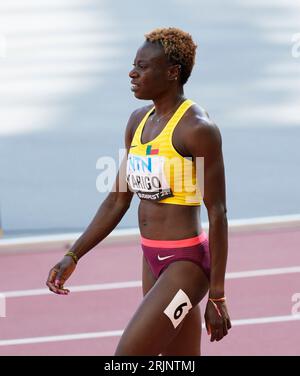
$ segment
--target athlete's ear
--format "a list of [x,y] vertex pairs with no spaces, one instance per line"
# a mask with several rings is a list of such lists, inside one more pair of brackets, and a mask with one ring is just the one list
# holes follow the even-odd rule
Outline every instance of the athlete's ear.
[[176,64],[174,65],[170,65],[168,71],[168,78],[170,81],[179,80],[180,78],[181,69],[181,65],[180,64]]

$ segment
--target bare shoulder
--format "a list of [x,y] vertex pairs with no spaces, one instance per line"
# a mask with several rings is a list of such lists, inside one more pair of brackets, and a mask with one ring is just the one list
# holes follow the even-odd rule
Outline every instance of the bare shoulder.
[[220,148],[222,143],[221,135],[219,127],[216,124],[209,116],[206,110],[197,105],[193,105],[187,114],[185,124],[184,141],[185,147],[193,153],[196,149],[198,153],[200,148],[204,153],[205,150],[213,148]]
[[211,140],[220,141],[221,135],[220,129],[216,124],[209,116],[206,110],[199,106],[193,106],[187,115],[186,124],[186,129],[189,136],[194,136],[199,142],[199,138],[206,140],[206,141]]
[[149,106],[144,106],[133,111],[128,120],[125,132],[125,143],[127,148],[129,147],[132,141],[133,137],[134,134],[138,126],[148,111],[154,106],[150,105],[147,105]]
[[188,131],[194,134],[194,135],[210,137],[218,136],[220,133],[219,127],[216,124],[209,116],[206,110],[199,106],[197,104],[191,108],[190,114],[189,112],[187,122],[187,127]]

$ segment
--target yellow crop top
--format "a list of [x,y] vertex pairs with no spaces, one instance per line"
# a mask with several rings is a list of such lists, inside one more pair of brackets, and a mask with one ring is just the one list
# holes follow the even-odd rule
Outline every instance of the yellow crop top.
[[201,205],[202,199],[199,186],[196,182],[196,169],[195,162],[190,158],[184,157],[177,152],[172,143],[172,137],[174,129],[184,114],[195,103],[190,100],[186,100],[180,106],[166,125],[159,135],[149,142],[143,144],[141,140],[142,131],[147,120],[154,110],[154,107],[146,114],[136,130],[134,135],[128,155],[126,173],[126,178],[129,189],[137,194],[140,199],[169,204],[182,205],[197,206]]

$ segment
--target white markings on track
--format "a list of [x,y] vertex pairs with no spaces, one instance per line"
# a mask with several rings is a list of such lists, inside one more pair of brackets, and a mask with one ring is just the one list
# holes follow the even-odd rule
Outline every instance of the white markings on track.
[[300,273],[300,266],[296,266],[294,267],[277,268],[269,269],[261,269],[250,271],[237,272],[227,273],[226,275],[226,279],[234,279],[243,278],[258,277],[263,276],[280,275],[285,274]]
[[[276,228],[285,228],[289,227],[292,228],[295,226],[300,227],[300,213],[297,214],[283,215],[279,216],[259,217],[240,219],[233,219],[228,221],[228,224],[230,231],[237,231],[260,230]],[[6,247],[13,247],[17,246],[24,250],[28,249],[28,245],[39,245],[39,252],[43,251],[42,246],[46,246],[45,251],[49,252],[49,245],[55,245],[57,251],[58,246],[64,247],[68,244],[76,241],[83,233],[66,233],[64,234],[24,237],[0,239],[0,252],[7,252],[8,248]],[[115,229],[105,240],[105,242],[113,240],[117,240],[125,241],[132,237],[140,238],[140,230],[137,228],[130,228],[128,229]],[[208,223],[204,222],[202,226],[205,231],[208,231]]]
[[[104,338],[113,337],[119,337],[123,334],[123,330],[117,330],[113,331],[95,332],[63,335],[40,337],[26,338],[14,339],[0,340],[0,347],[3,346],[24,345],[42,343],[69,341],[88,339]],[[280,316],[266,317],[245,319],[237,320],[233,320],[232,323],[233,327],[238,326],[252,325],[259,324],[268,324],[272,323],[283,322],[300,321],[300,315],[290,315],[286,316]],[[204,330],[204,323],[202,326]]]
[[6,317],[6,299],[5,295],[4,295],[0,293],[0,318],[2,318]]
[[[99,284],[87,285],[68,287],[72,292],[88,292],[104,290],[122,289],[125,288],[141,287],[142,285],[141,281],[129,281],[125,282],[121,282],[111,283]],[[21,297],[38,296],[52,294],[48,289],[36,289],[32,290],[26,290],[6,292],[2,293],[6,298],[16,298]]]
[[[45,343],[67,341],[83,340],[100,338],[119,337],[123,334],[123,330],[116,330],[112,331],[82,333],[50,336],[27,338],[12,339],[0,340],[0,346],[28,345],[29,344]],[[264,276],[270,276],[296,273],[300,273],[300,266],[293,267],[266,269],[238,272],[234,272],[226,274],[226,279],[233,279],[248,278]],[[70,287],[72,292],[84,292],[119,289],[141,287],[141,281],[129,281],[125,282],[122,282],[99,284],[78,286]],[[300,315],[289,315],[285,316],[277,316],[254,318],[234,320],[232,322],[232,326],[242,326],[262,324],[267,324],[285,322],[300,321]],[[46,289],[36,289],[34,290],[13,291],[1,293],[4,298],[12,298],[47,295],[51,293]]]
[[[291,214],[289,215],[247,218],[245,219],[233,219],[228,221],[229,231],[260,230],[276,228],[285,228],[289,227],[300,226],[300,214]],[[46,246],[46,251],[49,252],[49,245],[53,244],[57,247],[66,245],[66,243],[75,242],[83,233],[64,233],[66,234],[50,235],[13,238],[0,239],[0,251],[6,252],[8,247],[12,246],[13,247],[18,246],[22,247],[26,250],[28,245],[34,245],[38,244],[40,246],[39,251],[43,251],[42,246]],[[125,242],[130,237],[140,237],[140,232],[138,228],[130,228],[128,229],[115,229],[105,240],[119,239]],[[202,226],[205,231],[208,231],[208,223],[204,222]]]
[[40,337],[26,338],[6,340],[0,340],[0,346],[22,345],[42,343],[57,342],[64,341],[68,341],[84,339],[88,339],[101,338],[110,337],[121,336],[123,332],[122,330],[115,330],[117,331],[96,332],[65,335],[52,336]]
[[[300,266],[294,266],[296,267],[291,267],[268,269],[261,269],[249,271],[226,273],[226,280],[232,279],[249,278],[255,277],[270,276],[287,274],[300,273]],[[97,284],[68,287],[71,292],[88,292],[104,290],[109,290],[142,287],[142,281],[126,281],[124,282],[107,283],[101,284]],[[45,288],[46,289],[38,289],[26,290],[14,291],[2,292],[2,295],[8,298],[14,298],[36,296],[47,295],[52,294],[49,290]]]
[[257,324],[265,324],[283,322],[295,321],[300,320],[300,315],[288,315],[286,316],[273,316],[269,317],[253,318],[247,319],[233,320],[232,323],[233,326],[254,325]]

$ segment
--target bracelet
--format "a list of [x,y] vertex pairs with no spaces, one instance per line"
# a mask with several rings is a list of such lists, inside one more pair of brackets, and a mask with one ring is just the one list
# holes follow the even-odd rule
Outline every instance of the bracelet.
[[208,299],[213,305],[215,309],[216,310],[219,317],[222,317],[221,311],[220,310],[216,303],[217,302],[224,302],[226,301],[226,297],[221,298],[216,299],[210,298]]
[[215,298],[217,299],[211,298],[207,299],[212,302],[225,302],[226,301],[226,297],[225,296],[221,298]]
[[78,257],[74,252],[70,251],[66,253],[65,256],[70,256],[73,260],[76,265],[78,262]]

